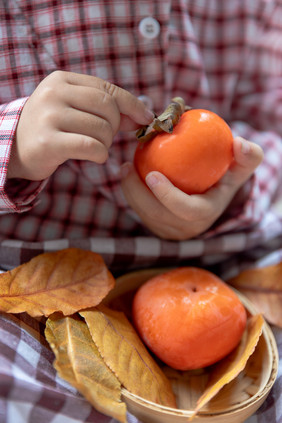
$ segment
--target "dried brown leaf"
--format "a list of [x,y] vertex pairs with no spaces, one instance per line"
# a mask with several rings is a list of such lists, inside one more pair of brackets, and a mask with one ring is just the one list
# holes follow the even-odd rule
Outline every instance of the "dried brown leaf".
[[118,380],[111,370],[106,365],[93,341],[86,323],[75,316],[69,317],[64,317],[58,313],[49,317],[46,324],[45,335],[56,357],[54,366],[60,376],[67,381],[79,391],[97,410],[122,422],[126,422],[126,406],[121,400],[121,386]]
[[229,280],[228,283],[234,287],[247,297],[253,304],[256,308],[258,312],[263,314],[266,320],[270,323],[278,326],[282,328],[282,261],[281,263],[263,268],[249,269],[244,271],[237,276]]
[[85,319],[87,323],[92,337],[101,355],[107,364],[117,376],[123,386],[132,393],[153,402],[170,407],[176,407],[175,399],[170,382],[148,352],[135,330],[123,312],[112,310],[100,304],[96,309],[84,311],[80,313]]
[[11,313],[15,313],[26,312],[32,316],[49,315],[56,311],[60,311],[65,315],[69,315],[73,314],[79,310],[97,305],[107,294],[114,286],[115,282],[114,278],[107,268],[101,256],[93,252],[74,248],[70,248],[61,251],[46,253],[37,256],[26,263],[0,275],[0,284],[1,288],[0,301],[0,311]]
[[259,314],[250,317],[247,322],[247,326],[242,338],[238,346],[233,352],[213,366],[212,370],[211,370],[208,383],[206,389],[197,402],[197,405],[190,419],[191,421],[201,408],[205,405],[228,383],[235,379],[238,375],[245,367],[249,358],[253,353],[261,335],[264,322],[263,316]]
[[136,136],[139,141],[143,143],[151,140],[159,133],[164,132],[168,133],[172,133],[174,127],[178,122],[182,114],[186,111],[191,109],[191,107],[185,105],[185,101],[180,97],[175,97],[162,113],[158,116],[154,118],[151,124],[142,127],[137,130]]

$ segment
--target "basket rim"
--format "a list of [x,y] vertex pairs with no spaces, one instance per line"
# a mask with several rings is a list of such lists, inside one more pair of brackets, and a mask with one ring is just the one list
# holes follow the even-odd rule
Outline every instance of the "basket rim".
[[[233,406],[223,411],[216,412],[199,410],[197,415],[201,416],[212,416],[227,415],[237,411],[241,411],[246,408],[258,402],[267,396],[276,379],[278,371],[278,353],[274,336],[270,328],[266,322],[263,331],[266,332],[270,342],[269,343],[272,353],[272,366],[271,370],[270,375],[267,382],[264,387],[259,390],[256,394],[252,396],[248,399],[241,403]],[[185,417],[190,417],[194,412],[194,410],[182,409],[168,407],[152,402],[132,393],[126,389],[122,387],[122,393],[125,397],[135,401],[141,405],[147,407],[153,408],[161,412],[168,413],[173,415],[177,415]]]
[[[229,414],[239,412],[259,402],[267,396],[277,377],[278,371],[279,356],[275,338],[270,326],[264,319],[264,323],[262,331],[262,335],[264,336],[271,362],[269,374],[267,381],[254,395],[240,403],[221,411],[209,411],[199,410],[197,414],[199,416],[220,416]],[[122,395],[144,407],[153,409],[167,414],[185,417],[191,417],[195,410],[182,409],[167,407],[150,401],[130,392],[126,388],[122,387]],[[174,269],[171,267],[152,268],[130,271],[119,276],[116,280],[116,286],[105,299],[106,301],[110,301],[115,297],[114,292],[116,288],[126,283],[127,279],[131,277],[141,277],[148,274],[150,278],[159,273]],[[252,302],[240,292],[236,289],[230,286],[231,289],[236,292],[236,293],[248,311],[251,315],[258,314],[258,312]],[[119,293],[126,292],[126,290]]]
[[[270,356],[270,369],[269,376],[266,383],[253,395],[241,403],[233,405],[225,410],[212,412],[210,411],[199,410],[197,414],[199,416],[213,416],[226,415],[240,411],[253,405],[265,398],[268,394],[276,379],[278,372],[278,368],[279,356],[275,338],[268,323],[264,320],[262,334],[264,337],[267,345],[267,349]],[[171,270],[176,267],[158,267],[136,270],[127,272],[119,276],[116,280],[116,286],[105,299],[106,303],[115,297],[115,290],[119,291],[119,295],[127,291],[122,289],[120,293],[118,288],[124,286],[130,277],[136,278],[140,277],[142,278],[147,275],[149,279],[160,273]],[[192,410],[168,407],[152,402],[132,393],[123,387],[122,390],[124,397],[136,402],[145,407],[149,407],[164,413],[186,417],[190,417],[195,410]],[[234,287],[230,286],[231,289],[236,292],[236,293],[250,314],[256,314],[258,313],[255,307],[249,299]],[[136,287],[133,283],[133,289]]]

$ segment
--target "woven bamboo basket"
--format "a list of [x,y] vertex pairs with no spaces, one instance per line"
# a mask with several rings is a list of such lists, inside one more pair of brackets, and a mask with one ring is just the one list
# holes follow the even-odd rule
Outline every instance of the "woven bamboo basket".
[[[215,397],[193,418],[193,422],[214,423],[242,423],[249,417],[262,405],[270,391],[276,379],[278,368],[278,353],[275,339],[269,326],[265,322],[259,342],[253,354],[249,359],[245,368],[233,381],[223,387]],[[135,395],[123,388],[122,397],[127,406],[129,412],[145,423],[188,423],[198,400],[204,390],[208,378],[209,368],[192,371],[177,371],[164,365],[163,370],[171,382],[176,397],[177,409],[158,405]],[[116,286],[106,298],[105,303],[117,309],[122,309],[131,319],[131,302],[135,291],[144,282],[155,275],[169,269],[147,269],[125,274],[117,279]],[[236,291],[250,316],[257,313],[253,305],[243,295]]]

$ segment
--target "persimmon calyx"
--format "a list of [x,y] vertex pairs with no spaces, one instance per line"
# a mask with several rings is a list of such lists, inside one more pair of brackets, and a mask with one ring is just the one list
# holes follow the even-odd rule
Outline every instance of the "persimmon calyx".
[[186,111],[192,109],[192,107],[185,105],[185,101],[180,97],[175,97],[162,113],[154,118],[151,124],[142,127],[137,130],[136,136],[139,141],[143,143],[151,140],[159,133],[164,132],[168,133],[172,133],[174,127],[178,122],[182,114]]

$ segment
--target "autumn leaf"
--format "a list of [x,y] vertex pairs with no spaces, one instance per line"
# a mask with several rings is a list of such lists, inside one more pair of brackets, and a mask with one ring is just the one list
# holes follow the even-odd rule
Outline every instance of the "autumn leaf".
[[114,374],[105,364],[98,350],[93,341],[86,323],[76,316],[68,317],[64,317],[60,314],[56,313],[48,318],[46,324],[45,335],[56,357],[54,366],[60,376],[67,381],[79,391],[97,410],[122,422],[126,423],[126,405],[121,400],[121,387],[120,383]]
[[258,312],[263,314],[266,320],[270,323],[282,328],[282,262],[278,264],[261,268],[249,269],[242,272],[237,276],[227,281],[227,282],[238,290],[250,300],[256,308]]
[[180,97],[174,97],[171,102],[159,116],[156,116],[150,124],[142,127],[137,130],[136,135],[138,141],[143,143],[151,140],[159,133],[165,132],[166,133],[172,133],[174,126],[178,123],[181,116],[185,111],[192,109],[192,107],[185,105],[185,101]]
[[190,418],[191,421],[201,408],[202,408],[228,383],[235,379],[238,375],[245,367],[249,358],[253,353],[261,335],[264,322],[263,316],[259,314],[250,317],[247,322],[247,326],[242,338],[238,346],[233,352],[213,366],[209,376],[207,387],[197,402],[197,405],[193,413]]
[[114,286],[115,282],[114,278],[107,268],[101,256],[93,252],[74,248],[70,248],[61,251],[45,253],[37,256],[26,263],[0,275],[0,284],[1,288],[0,301],[0,311],[11,313],[15,313],[26,312],[32,316],[39,316],[43,315],[48,316],[54,312],[59,311],[65,315],[69,315],[73,314],[79,310],[98,305],[107,294]]
[[167,378],[147,350],[123,312],[112,310],[103,305],[101,305],[92,310],[86,310],[80,313],[85,319],[87,323],[92,337],[101,355],[106,363],[111,369],[125,388],[132,393],[153,402],[170,407],[176,407],[175,399],[171,385]]

